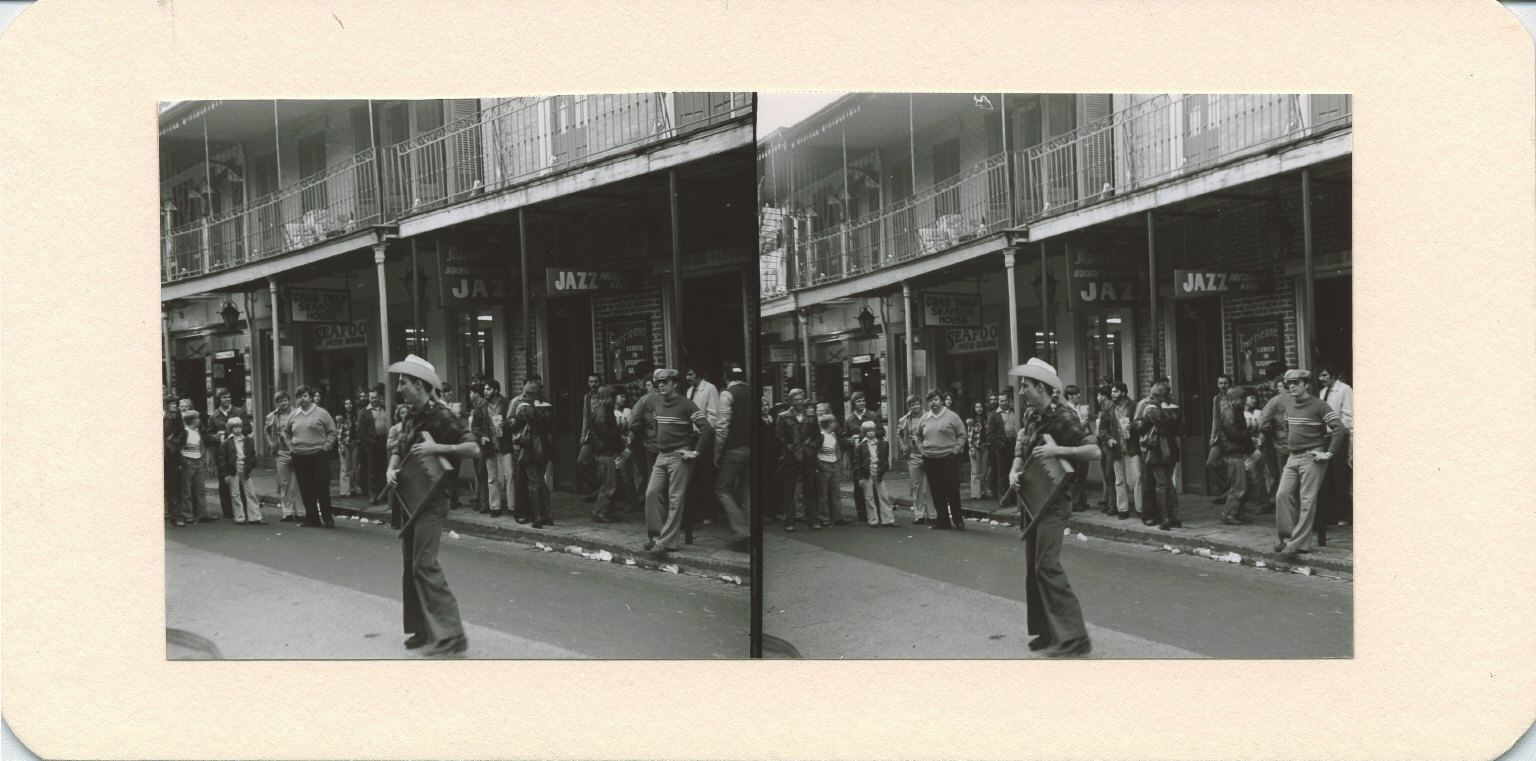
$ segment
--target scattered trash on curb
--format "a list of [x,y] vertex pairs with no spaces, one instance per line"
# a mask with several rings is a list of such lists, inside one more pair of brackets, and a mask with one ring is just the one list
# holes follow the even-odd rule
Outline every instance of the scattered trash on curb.
[[1177,555],[1178,554],[1182,554],[1182,551],[1178,548],[1171,548],[1171,554]]
[[456,532],[450,530],[449,537],[456,540],[462,537]]
[[1071,531],[1070,527],[1064,529],[1064,535],[1070,536],[1072,532]]
[[1254,564],[1254,568],[1263,568],[1267,567],[1266,561],[1262,560],[1256,560]]
[[742,583],[739,577],[725,574],[721,574],[720,579],[724,581],[738,586]]
[[574,545],[568,545],[565,549],[566,553],[577,555],[583,555],[585,551],[581,547]]
[[1000,525],[999,521],[995,520],[990,520],[989,525],[993,527],[996,527]]
[[632,558],[625,558],[623,563],[627,566],[635,566],[637,565],[636,561]]
[[679,566],[675,564],[669,564],[662,566],[661,570],[673,574],[679,574],[680,570]]
[[1161,548],[1166,551],[1171,551],[1175,548],[1168,544],[1164,544]]
[[1312,573],[1312,569],[1309,567],[1302,566],[1300,567],[1293,567],[1292,572],[1297,574],[1310,576]]
[[1084,534],[1080,532],[1076,536],[1077,540],[1086,542],[1089,538]]

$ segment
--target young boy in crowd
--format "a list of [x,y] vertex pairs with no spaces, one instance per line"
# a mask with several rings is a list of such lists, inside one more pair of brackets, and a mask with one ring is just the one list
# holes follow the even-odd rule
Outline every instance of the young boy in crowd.
[[259,496],[251,485],[250,476],[254,469],[256,457],[253,438],[245,428],[242,418],[230,417],[226,425],[226,436],[221,444],[221,456],[219,460],[220,476],[227,484],[232,500],[234,522],[238,525],[253,525],[266,524],[261,509]]
[[203,456],[209,450],[203,440],[200,424],[201,415],[195,410],[189,409],[181,414],[183,426],[168,437],[166,443],[169,450],[176,453],[179,458],[180,494],[180,509],[173,521],[173,526],[182,527],[199,522],[213,522],[219,518],[207,514],[204,493],[204,469],[209,458]]
[[861,423],[861,438],[854,449],[853,458],[856,489],[862,489],[865,498],[869,527],[896,527],[892,504],[887,490],[883,482],[883,477],[889,468],[889,444],[884,440],[880,426],[873,419]]
[[820,527],[829,527],[828,518],[837,525],[848,525],[848,521],[839,500],[838,459],[840,444],[836,431],[838,426],[836,418],[830,414],[823,414],[817,419],[821,432],[821,444],[817,453],[815,480],[817,501],[826,506]]

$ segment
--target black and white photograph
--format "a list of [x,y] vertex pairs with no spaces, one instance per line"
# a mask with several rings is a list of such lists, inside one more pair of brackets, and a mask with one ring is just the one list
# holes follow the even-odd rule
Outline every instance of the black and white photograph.
[[757,147],[760,226],[762,435],[758,459],[762,488],[764,652],[803,658],[1348,658],[1353,656],[1352,99],[1347,94],[994,93],[761,93]]
[[747,381],[756,376],[754,94],[749,92],[634,92],[630,93],[424,100],[251,100],[162,102],[158,111],[165,464],[165,621],[170,659],[615,658],[745,658],[750,644],[751,448],[756,406]]

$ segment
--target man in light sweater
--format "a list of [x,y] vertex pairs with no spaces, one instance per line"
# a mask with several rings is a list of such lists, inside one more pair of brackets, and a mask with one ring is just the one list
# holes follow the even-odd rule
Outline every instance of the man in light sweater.
[[1310,371],[1297,369],[1285,372],[1283,383],[1288,394],[1282,397],[1288,431],[1288,457],[1282,472],[1276,494],[1276,521],[1279,540],[1273,549],[1285,560],[1298,561],[1298,554],[1308,549],[1311,541],[1318,493],[1328,468],[1329,461],[1343,452],[1348,440],[1348,430],[1343,426],[1340,416],[1324,402],[1309,392]]
[[[675,369],[663,368],[653,372],[656,394],[636,424],[643,431],[654,431],[657,451],[646,493],[646,511],[647,533],[655,537],[646,542],[644,549],[658,559],[678,547],[684,516],[686,494],[696,458],[713,442],[714,433],[704,412],[691,401],[679,393],[680,375]],[[669,503],[663,513],[663,494]]]
[[919,422],[916,438],[923,462],[923,469],[937,514],[936,522],[931,528],[937,530],[964,529],[960,500],[959,456],[966,440],[966,426],[956,413],[944,406],[942,393],[934,388],[927,395],[928,410]]
[[314,402],[314,391],[308,386],[300,386],[295,393],[299,406],[287,419],[287,427],[292,454],[293,471],[306,512],[305,519],[300,526],[334,528],[330,499],[328,453],[336,444],[337,430],[333,419],[329,413]]

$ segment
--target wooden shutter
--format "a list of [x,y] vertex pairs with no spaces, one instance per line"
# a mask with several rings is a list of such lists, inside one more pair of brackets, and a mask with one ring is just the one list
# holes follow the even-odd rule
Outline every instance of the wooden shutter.
[[[448,115],[451,133],[448,137],[450,165],[448,175],[450,195],[457,197],[469,193],[483,177],[480,155],[480,126],[473,118],[479,114],[479,102],[475,99],[455,99],[447,101]],[[467,118],[471,121],[459,123]]]
[[1106,124],[1102,130],[1092,126],[1110,116],[1112,108],[1110,94],[1083,94],[1078,97],[1078,123],[1083,126],[1082,137],[1077,147],[1081,181],[1079,196],[1084,199],[1095,197],[1111,185],[1114,177],[1112,159],[1112,135]]

